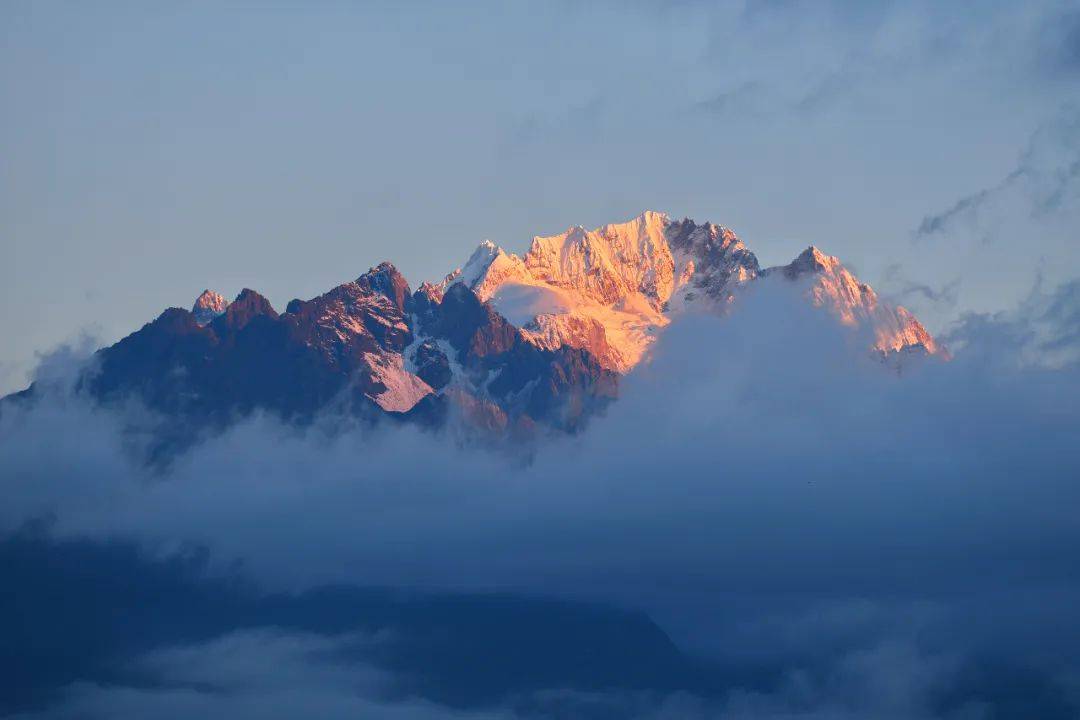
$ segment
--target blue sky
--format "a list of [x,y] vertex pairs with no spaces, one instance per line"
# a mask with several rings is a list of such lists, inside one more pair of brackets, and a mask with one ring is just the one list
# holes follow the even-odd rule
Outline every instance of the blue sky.
[[968,310],[995,311],[1015,306],[1039,279],[1048,286],[1077,276],[1077,178],[1080,166],[1080,7],[1074,2],[998,3],[688,2],[470,3],[73,4],[9,2],[0,7],[0,334],[0,392],[24,386],[38,354],[87,331],[110,343],[172,305],[188,306],[205,286],[232,296],[246,285],[260,290],[280,308],[292,297],[311,297],[390,258],[414,285],[458,267],[484,237],[520,251],[534,234],[625,219],[649,208],[730,225],[768,264],[785,262],[811,242],[840,257],[884,294],[911,306],[937,332]]

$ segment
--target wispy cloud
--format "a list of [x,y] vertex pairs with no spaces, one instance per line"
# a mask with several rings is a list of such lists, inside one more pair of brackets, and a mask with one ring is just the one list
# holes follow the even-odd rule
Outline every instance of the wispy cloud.
[[924,217],[915,232],[916,239],[926,239],[956,230],[980,233],[988,241],[1001,236],[995,227],[989,225],[995,221],[995,213],[1004,208],[1019,207],[1026,210],[1028,220],[1062,211],[1077,199],[1080,186],[1080,111],[1070,106],[1061,109],[1056,118],[1040,128],[1032,135],[1015,168],[997,183],[962,197],[944,210]]

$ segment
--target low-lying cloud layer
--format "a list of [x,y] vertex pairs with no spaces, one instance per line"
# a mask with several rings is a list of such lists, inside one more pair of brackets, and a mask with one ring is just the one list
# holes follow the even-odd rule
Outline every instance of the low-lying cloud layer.
[[[738,718],[816,718],[838,720],[872,717],[917,719],[938,717],[931,708],[931,699],[944,683],[956,680],[959,665],[951,658],[925,656],[906,644],[883,644],[844,655],[821,677],[794,671],[773,694],[740,690],[723,699],[708,699],[682,692],[666,695],[627,692],[595,693],[555,690],[513,697],[498,707],[486,709],[455,709],[421,700],[393,697],[386,692],[390,684],[384,674],[354,655],[357,644],[368,644],[372,641],[348,636],[328,637],[263,629],[229,634],[203,644],[166,648],[135,659],[131,664],[150,678],[165,679],[165,683],[136,686],[77,683],[65,688],[53,709],[20,716],[24,720],[136,717],[174,718],[213,717],[283,719],[314,715],[325,719],[373,717],[401,720],[524,720],[528,718],[598,717],[649,720],[734,720]],[[948,717],[963,718],[985,717],[986,706],[966,703]]]
[[[597,600],[649,612],[680,646],[730,670],[768,667],[777,679],[770,688],[725,692],[721,698],[663,697],[635,701],[634,712],[668,716],[979,717],[982,711],[1038,707],[1048,716],[1074,701],[1080,658],[1079,605],[1080,485],[1076,284],[1033,294],[1013,315],[968,316],[946,340],[956,354],[952,362],[909,362],[899,375],[859,352],[867,344],[780,285],[764,285],[729,318],[687,317],[672,325],[658,344],[654,358],[624,382],[623,397],[579,436],[545,443],[526,461],[409,428],[296,430],[256,417],[193,449],[164,472],[141,467],[129,450],[131,419],[66,396],[0,416],[0,459],[5,493],[0,529],[12,533],[36,518],[57,538],[136,540],[153,555],[191,546],[207,547],[216,573],[242,572],[266,589],[298,590],[330,582],[466,591],[499,590]],[[198,689],[200,680],[178,673],[179,691],[72,686],[63,701],[78,709],[115,708],[110,714],[156,714],[157,703],[258,715],[242,692],[225,694],[237,707]],[[293,660],[305,670],[283,674],[282,686],[257,669],[250,676],[297,692],[277,707],[353,686],[339,674]],[[630,715],[606,696],[582,705],[600,717]],[[227,642],[264,643],[287,654],[308,641],[255,638]],[[557,714],[557,704],[531,703],[501,711]],[[355,697],[318,713],[360,712]],[[432,707],[409,705],[401,716],[428,717]],[[221,659],[224,641],[193,653]]]

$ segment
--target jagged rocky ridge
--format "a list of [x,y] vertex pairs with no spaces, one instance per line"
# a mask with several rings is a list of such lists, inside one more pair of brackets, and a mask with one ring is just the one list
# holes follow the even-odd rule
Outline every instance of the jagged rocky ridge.
[[555,236],[536,237],[522,258],[484,241],[463,267],[436,284],[424,283],[414,292],[393,265],[384,263],[318,297],[291,301],[280,315],[259,293],[246,288],[231,302],[206,289],[190,311],[171,307],[146,326],[97,353],[95,362],[78,385],[99,402],[119,403],[135,397],[168,420],[167,432],[181,445],[199,433],[260,410],[302,425],[329,411],[370,420],[387,417],[438,427],[456,414],[466,427],[497,435],[532,435],[539,427],[572,432],[617,395],[618,375],[630,371],[645,355],[660,329],[691,307],[728,313],[744,287],[766,280],[804,283],[807,300],[833,314],[839,322],[873,330],[873,350],[881,355],[940,352],[932,337],[908,311],[886,304],[834,259],[811,247],[787,266],[765,269],[731,230],[715,225],[671,220],[664,214],[647,212],[629,222],[588,230],[577,226]]
[[220,426],[258,409],[298,423],[311,421],[320,412],[336,410],[361,419],[390,416],[438,425],[456,411],[466,416],[470,425],[496,432],[531,431],[536,421],[560,430],[572,430],[616,394],[616,377],[585,350],[565,346],[552,350],[538,347],[461,283],[437,293],[429,285],[414,293],[394,266],[384,263],[355,279],[309,301],[293,300],[281,315],[258,293],[247,288],[208,322],[200,313],[202,296],[192,312],[172,307],[143,328],[97,354],[97,362],[82,384],[96,399],[121,402],[133,394],[166,417],[184,421],[189,426]]
[[569,345],[590,350],[605,367],[625,374],[640,361],[660,329],[683,311],[692,307],[726,313],[743,287],[772,276],[805,283],[808,300],[830,311],[843,324],[866,327],[874,336],[873,348],[883,356],[903,352],[938,353],[938,348],[929,333],[906,309],[883,303],[869,286],[858,281],[838,260],[810,247],[788,266],[762,269],[756,257],[731,230],[711,223],[699,225],[688,219],[673,221],[663,214],[649,211],[628,222],[608,225],[590,231],[578,226],[554,236],[535,237],[523,258],[484,241],[462,269],[450,274],[444,283],[463,282],[523,330],[527,337],[542,348]]

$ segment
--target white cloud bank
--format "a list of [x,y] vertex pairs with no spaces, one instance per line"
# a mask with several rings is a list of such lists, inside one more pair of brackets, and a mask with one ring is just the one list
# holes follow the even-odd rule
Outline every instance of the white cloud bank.
[[[30,519],[46,517],[56,537],[133,539],[160,553],[189,543],[207,547],[223,572],[235,560],[267,588],[301,588],[327,582],[585,596],[646,609],[683,645],[735,664],[768,662],[817,668],[806,680],[793,675],[788,693],[825,693],[829,702],[803,699],[807,717],[846,717],[857,694],[821,690],[879,662],[907,664],[908,676],[887,672],[880,682],[917,683],[959,657],[1055,658],[1047,676],[1066,676],[1079,666],[1077,621],[1080,476],[1076,285],[1034,295],[1015,316],[969,316],[947,340],[956,351],[953,362],[915,364],[898,377],[855,350],[866,344],[777,287],[751,295],[731,318],[691,317],[670,327],[652,360],[627,380],[622,398],[580,436],[543,444],[528,463],[400,426],[372,431],[285,428],[266,418],[254,418],[191,450],[162,475],[132,461],[118,416],[66,396],[0,417],[0,457],[4,497],[0,528],[13,532]],[[161,693],[79,687],[71,702],[159,702]],[[747,695],[747,710],[725,705],[732,717],[767,717],[789,711],[791,700]],[[857,691],[872,699],[921,696],[906,688],[871,685]],[[181,690],[175,707],[208,702],[199,692]]]

